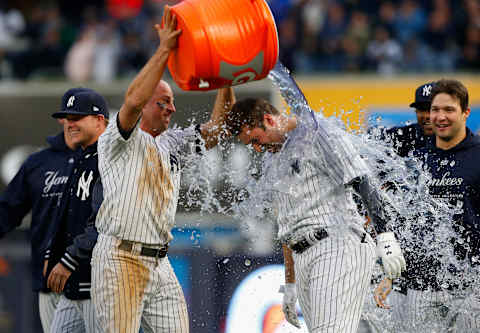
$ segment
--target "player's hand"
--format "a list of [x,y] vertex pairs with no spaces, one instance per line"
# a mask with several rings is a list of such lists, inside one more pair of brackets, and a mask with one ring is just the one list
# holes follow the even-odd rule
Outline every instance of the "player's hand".
[[47,283],[47,287],[51,289],[53,292],[60,293],[62,292],[64,288],[67,281],[71,274],[71,272],[60,263],[57,263],[53,269],[50,273]]
[[374,291],[374,299],[376,303],[377,306],[384,309],[390,309],[390,306],[387,304],[385,302],[388,296],[392,289],[392,280],[387,278],[385,278],[385,279],[381,281]]
[[377,255],[381,260],[382,265],[385,273],[388,278],[393,279],[400,277],[402,272],[406,269],[406,263],[400,247],[397,241],[393,232],[385,232],[377,235],[377,247],[376,249]]
[[155,25],[155,30],[156,28],[160,41],[160,48],[164,47],[169,50],[174,49],[177,45],[177,38],[182,33],[180,29],[176,30],[177,21],[175,15],[171,13],[170,7],[166,5],[164,8],[164,13],[162,19],[162,25],[158,24]]
[[285,316],[285,318],[289,323],[298,328],[301,328],[298,318],[296,310],[297,295],[295,285],[294,283],[286,283],[284,290],[282,310]]

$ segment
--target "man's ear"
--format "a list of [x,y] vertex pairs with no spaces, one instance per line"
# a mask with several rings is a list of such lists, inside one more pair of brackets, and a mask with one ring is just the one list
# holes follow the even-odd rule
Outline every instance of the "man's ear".
[[464,113],[465,117],[465,120],[468,118],[471,112],[471,109],[469,108],[468,107]]
[[272,114],[267,114],[269,113],[265,114],[264,115],[264,123],[270,126],[271,127],[273,127],[275,124],[275,120]]

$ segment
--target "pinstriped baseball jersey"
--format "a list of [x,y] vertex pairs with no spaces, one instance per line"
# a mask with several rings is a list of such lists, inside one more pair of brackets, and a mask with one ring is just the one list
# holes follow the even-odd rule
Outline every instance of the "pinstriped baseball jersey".
[[327,228],[361,226],[362,221],[359,216],[350,190],[344,186],[354,178],[368,173],[368,168],[355,149],[348,133],[330,124],[328,120],[315,115],[313,119],[310,113],[298,116],[297,126],[294,130],[290,131],[281,151],[268,156],[265,161],[265,169],[266,181],[272,185],[273,193],[273,199],[278,211],[279,238],[283,241],[292,242],[302,237],[310,230],[321,228]]
[[176,212],[180,181],[179,161],[178,156],[185,152],[190,144],[199,139],[196,130],[193,126],[185,129],[170,129],[155,138],[149,134],[140,129],[138,123],[129,137],[126,141],[120,133],[117,122],[112,120],[106,130],[99,139],[98,147],[99,159],[99,167],[104,189],[104,200],[97,216],[96,225],[100,233],[122,239],[148,244],[166,244],[173,238],[170,231],[174,224],[174,217]]

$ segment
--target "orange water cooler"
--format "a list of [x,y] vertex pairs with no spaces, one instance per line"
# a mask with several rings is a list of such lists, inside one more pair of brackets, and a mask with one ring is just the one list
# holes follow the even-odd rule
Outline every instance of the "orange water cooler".
[[178,40],[178,47],[170,56],[168,64],[171,75],[180,88],[184,90],[210,90],[228,86],[238,85],[251,81],[265,78],[278,60],[278,36],[274,18],[265,0],[185,0],[170,8],[177,18],[177,27],[183,30]]

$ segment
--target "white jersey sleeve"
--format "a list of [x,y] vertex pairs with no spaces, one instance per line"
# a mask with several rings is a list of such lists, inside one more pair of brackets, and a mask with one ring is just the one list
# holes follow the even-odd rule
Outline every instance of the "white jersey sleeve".
[[120,130],[118,126],[118,111],[109,123],[106,129],[99,138],[98,143],[98,149],[104,157],[104,160],[113,161],[117,160],[119,158],[127,158],[124,154],[126,150],[129,150],[129,146],[131,146],[134,141],[136,141],[139,134],[139,121],[137,123],[127,139],[123,137]]
[[332,128],[327,119],[317,120],[318,126],[313,139],[315,142],[315,148],[318,152],[318,156],[325,166],[326,171],[337,185],[347,184],[356,177],[363,176],[369,174],[369,168],[352,142],[354,138],[351,134],[340,128]]

